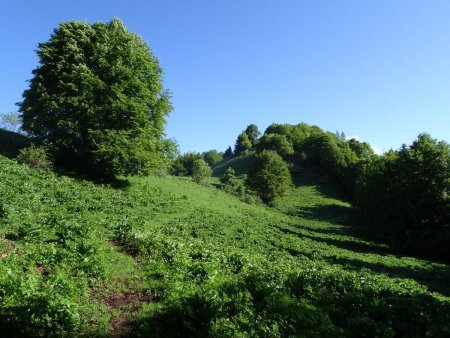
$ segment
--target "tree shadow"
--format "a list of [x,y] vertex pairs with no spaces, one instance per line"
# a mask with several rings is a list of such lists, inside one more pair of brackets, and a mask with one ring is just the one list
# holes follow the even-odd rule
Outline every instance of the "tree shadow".
[[[313,254],[290,248],[282,248],[293,256],[304,256],[314,260],[319,258],[324,260],[329,263],[342,265],[346,270],[357,270],[366,269],[376,273],[385,274],[391,277],[404,278],[412,279],[427,287],[428,291],[432,292],[436,291],[446,296],[450,296],[450,266],[443,264],[436,266],[432,266],[432,261],[429,268],[418,266],[411,267],[399,265],[389,266],[379,262],[367,262],[355,258],[322,256],[318,250],[318,258]],[[384,256],[392,256],[399,260],[403,257],[399,252],[381,244],[357,241],[353,241],[346,239],[326,238],[302,231],[296,231],[276,225],[273,226],[284,233],[296,236],[300,238],[306,238],[342,249],[348,250],[356,253],[367,254],[374,254]],[[313,232],[309,228],[306,232]]]
[[298,172],[292,173],[292,180],[296,188],[304,186],[314,187],[318,192],[326,197],[340,200],[345,201],[351,200],[349,194],[345,193],[342,185],[337,182],[328,176],[321,172],[320,168],[312,167],[301,167]]
[[351,270],[356,270],[367,269],[379,273],[387,274],[392,277],[412,279],[427,287],[429,292],[438,292],[446,296],[450,296],[450,266],[434,267],[430,270],[417,267],[412,268],[398,265],[391,267],[381,263],[367,262],[352,258],[336,257],[324,258],[331,263],[342,265],[345,268]]
[[83,181],[88,181],[94,184],[99,185],[106,185],[114,189],[125,190],[130,187],[131,183],[127,178],[123,177],[111,177],[98,174],[87,170],[83,170],[79,164],[70,165],[67,162],[63,163],[56,163],[54,166],[53,171],[56,175],[70,177],[76,180]]
[[392,251],[387,247],[379,245],[372,243],[342,239],[325,238],[320,236],[316,236],[312,234],[307,234],[303,232],[299,232],[293,231],[289,229],[283,228],[275,225],[275,227],[284,233],[293,235],[297,236],[301,238],[307,238],[316,241],[322,242],[326,244],[355,252],[362,253],[368,253],[382,255],[393,255]]
[[335,204],[329,204],[327,205],[305,206],[300,207],[297,211],[292,212],[291,214],[299,217],[305,219],[338,224],[349,224],[349,219],[348,215],[349,207],[341,205]]

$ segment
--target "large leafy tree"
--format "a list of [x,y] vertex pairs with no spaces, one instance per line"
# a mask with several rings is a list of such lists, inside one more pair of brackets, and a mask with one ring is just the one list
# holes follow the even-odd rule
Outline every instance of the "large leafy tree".
[[23,94],[23,100],[19,105],[25,131],[50,147],[57,159],[75,160],[92,170],[110,174],[132,174],[149,171],[162,161],[164,142],[162,142],[166,117],[171,109],[169,94],[163,87],[162,78],[163,71],[148,45],[137,35],[128,31],[120,19],[114,19],[110,22],[89,24],[85,22],[72,21],[60,24],[47,42],[39,44],[37,52],[39,59],[39,65],[33,72],[34,77],[30,81],[30,86]]
[[287,165],[279,155],[275,151],[269,150],[265,150],[255,156],[254,164],[248,174],[247,181],[247,185],[259,195],[264,202],[268,203],[273,201],[278,196],[284,195],[292,185],[292,179]]

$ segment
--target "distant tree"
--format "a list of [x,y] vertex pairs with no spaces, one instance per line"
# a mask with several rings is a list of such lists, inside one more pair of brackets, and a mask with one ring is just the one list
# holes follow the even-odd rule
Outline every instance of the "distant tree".
[[53,33],[48,41],[40,44],[37,50],[39,65],[33,72],[34,76],[30,81],[30,86],[23,94],[23,100],[19,105],[24,130],[37,140],[47,145],[58,160],[69,160],[97,173],[109,175],[147,173],[160,165],[162,140],[166,118],[171,109],[168,92],[163,88],[162,77],[163,72],[156,57],[152,55],[149,47],[141,37],[128,31],[119,19],[114,19],[108,23],[97,22],[91,25],[85,22],[73,21],[62,23]]
[[260,152],[264,150],[271,150],[276,151],[279,155],[283,156],[292,155],[294,152],[292,145],[287,139],[285,135],[277,134],[264,134],[261,138],[257,146],[257,151]]
[[379,157],[368,163],[363,173],[357,182],[353,205],[354,211],[354,222],[365,232],[374,238],[385,241],[393,246],[414,254],[442,259],[450,261],[450,184],[450,146],[444,142],[439,142],[426,134],[420,134],[410,147],[404,145],[399,151],[391,151]]
[[361,142],[355,139],[351,139],[347,141],[347,142],[351,150],[357,155],[359,159],[363,160],[367,160],[373,157],[375,154],[372,148],[369,143],[365,142]]
[[244,132],[247,134],[249,139],[252,144],[252,146],[255,146],[257,142],[257,141],[261,134],[258,128],[255,124],[251,124],[249,125],[248,125]]
[[220,178],[221,183],[225,184],[235,179],[236,178],[236,174],[235,170],[231,167],[230,166]]
[[248,136],[245,132],[242,132],[238,137],[235,144],[235,148],[234,153],[235,155],[239,155],[244,154],[244,155],[248,153],[248,150],[250,150],[252,146],[252,144]]
[[224,156],[223,153],[220,153],[216,150],[210,150],[208,151],[203,153],[203,157],[206,162],[212,167],[213,167],[222,160]]
[[225,151],[224,154],[224,158],[231,158],[233,155],[233,151],[230,145]]
[[3,129],[8,130],[14,132],[18,132],[22,123],[18,112],[10,112],[10,113],[6,113],[1,115],[1,124],[0,124]]
[[336,131],[334,135],[339,141],[344,141],[346,140],[346,136],[344,132],[342,132]]
[[195,152],[188,152],[184,154],[175,159],[175,160],[172,166],[172,174],[173,174],[177,176],[192,176],[193,174],[193,165],[195,161],[199,159],[203,159],[203,158],[202,154]]
[[292,126],[287,124],[279,124],[273,123],[267,127],[264,133],[265,134],[273,134],[288,135],[292,129]]
[[200,183],[205,179],[212,176],[212,170],[210,167],[207,162],[202,159],[196,159],[193,163],[193,170],[192,168],[193,173],[192,176],[195,182]]
[[255,160],[253,166],[248,174],[247,181],[247,185],[259,195],[264,202],[269,203],[273,201],[278,196],[284,195],[292,185],[292,181],[288,167],[281,157],[276,152],[269,150],[265,150],[255,156]]

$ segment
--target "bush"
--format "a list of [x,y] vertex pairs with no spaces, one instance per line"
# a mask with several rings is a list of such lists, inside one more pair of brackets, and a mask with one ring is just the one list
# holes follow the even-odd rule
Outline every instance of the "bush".
[[29,147],[21,149],[19,154],[17,157],[17,163],[25,164],[31,167],[47,170],[50,170],[52,167],[52,163],[49,159],[45,150],[43,147],[37,147],[33,144]]
[[264,202],[268,203],[273,201],[278,196],[283,196],[292,185],[292,181],[287,164],[283,160],[275,151],[265,150],[255,156],[255,160],[253,166],[248,174],[247,185],[257,193]]
[[193,178],[195,182],[200,183],[206,178],[211,176],[212,174],[212,170],[208,164],[202,159],[198,159],[193,162]]

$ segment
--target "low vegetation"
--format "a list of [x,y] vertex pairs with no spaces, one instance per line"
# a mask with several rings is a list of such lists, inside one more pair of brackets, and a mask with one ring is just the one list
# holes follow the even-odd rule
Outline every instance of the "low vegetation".
[[[56,176],[51,172],[32,169],[1,157],[1,212],[0,308],[3,331],[26,336],[89,335],[104,335],[111,331],[156,336],[284,336],[293,335],[316,336],[382,336],[445,336],[449,331],[450,302],[449,270],[447,265],[392,254],[387,247],[355,238],[345,224],[349,203],[332,196],[338,192],[312,172],[304,171],[299,187],[284,197],[275,200],[274,208],[247,204],[214,188],[197,185],[184,178],[168,177],[134,178],[122,189]],[[116,299],[137,299],[116,307]]]

